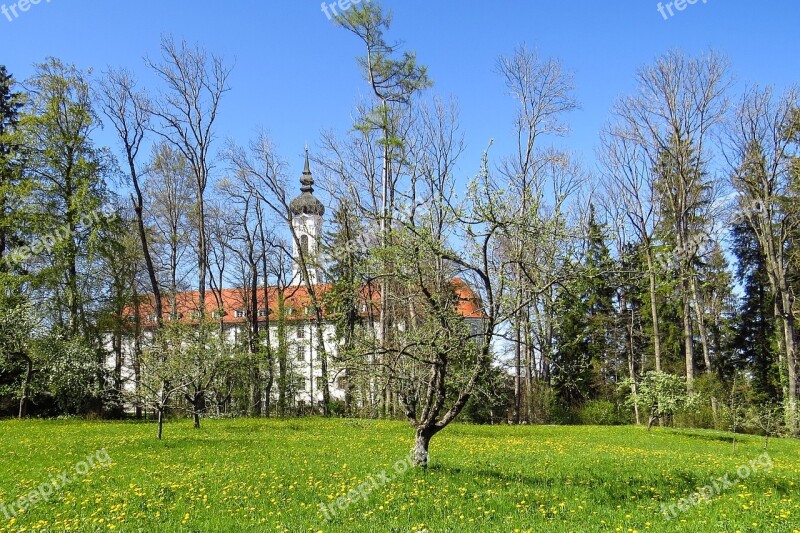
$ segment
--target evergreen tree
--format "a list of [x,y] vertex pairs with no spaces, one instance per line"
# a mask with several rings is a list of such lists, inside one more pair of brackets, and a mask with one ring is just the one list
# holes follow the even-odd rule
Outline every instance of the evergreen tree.
[[578,281],[560,287],[557,297],[555,347],[553,356],[552,385],[562,403],[571,407],[577,407],[587,400],[593,381],[592,362],[590,354],[590,341],[587,334],[589,329],[588,306]]
[[[682,134],[675,133],[659,154],[659,159],[654,171],[657,176],[656,187],[660,203],[661,217],[665,222],[664,229],[668,230],[666,242],[673,242],[682,307],[681,314],[683,329],[683,350],[687,388],[692,389],[696,366],[695,351],[695,326],[699,331],[707,360],[707,337],[704,322],[696,320],[699,303],[697,281],[697,259],[705,237],[705,227],[707,223],[707,210],[711,203],[711,188],[705,177],[702,159],[691,139]],[[710,368],[710,361],[706,360],[706,367]]]
[[614,274],[617,270],[606,243],[605,229],[597,222],[594,204],[590,204],[589,217],[587,225],[587,243],[584,278],[587,318],[586,331],[594,384],[591,395],[596,396],[608,381],[615,381],[619,379],[620,367],[612,347],[611,334],[615,320],[614,297],[615,299]]
[[771,290],[764,257],[755,234],[748,223],[741,222],[732,227],[732,250],[737,258],[736,278],[743,291],[740,301],[738,318],[734,342],[735,354],[734,365],[739,368],[748,368],[753,375],[753,389],[757,398],[766,399],[775,399],[781,396],[780,374],[777,365],[774,307],[774,296]]
[[559,312],[557,334],[557,347],[554,362],[553,383],[561,400],[572,406],[577,406],[590,399],[601,397],[604,388],[610,382],[617,381],[620,376],[620,366],[612,342],[612,332],[615,320],[614,300],[615,296],[614,277],[615,265],[605,241],[604,230],[597,221],[594,207],[590,206],[586,230],[585,248],[580,269],[582,275],[561,288],[559,296]]

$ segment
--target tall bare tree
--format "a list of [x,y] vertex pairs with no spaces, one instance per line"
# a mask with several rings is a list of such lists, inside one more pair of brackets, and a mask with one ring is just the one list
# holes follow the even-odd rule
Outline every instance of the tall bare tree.
[[[512,55],[501,57],[498,62],[498,70],[516,106],[515,129],[515,152],[502,162],[500,171],[508,181],[510,187],[519,195],[518,209],[520,218],[525,218],[542,208],[548,184],[546,171],[554,160],[561,159],[565,155],[541,145],[548,136],[557,136],[566,134],[570,128],[563,122],[563,116],[577,107],[572,77],[557,60],[540,58],[536,52],[522,46],[516,49]],[[533,391],[533,349],[530,330],[531,308],[521,304],[526,298],[522,272],[518,264],[514,274],[519,310],[513,320],[515,395],[514,421],[518,423],[523,415],[523,396],[530,396]],[[519,257],[537,245],[520,239],[512,243],[511,253]],[[526,386],[523,391],[523,378]]]
[[662,340],[659,313],[659,272],[655,254],[655,231],[659,224],[659,216],[654,179],[655,179],[646,150],[623,131],[612,125],[603,133],[602,140],[603,147],[600,157],[604,185],[618,212],[624,214],[628,224],[638,239],[644,255],[649,295],[654,365],[656,371],[662,371]]
[[790,279],[797,267],[790,262],[790,244],[800,228],[800,191],[798,187],[797,162],[800,139],[800,89],[794,87],[782,95],[776,95],[773,88],[750,87],[740,102],[728,129],[727,156],[732,168],[731,175],[733,185],[738,193],[739,214],[755,232],[765,263],[773,295],[776,321],[781,325],[781,369],[785,402],[786,422],[793,435],[798,433],[797,336],[795,298]]
[[[299,281],[305,288],[309,297],[314,320],[314,332],[316,353],[320,364],[323,401],[323,412],[326,417],[330,414],[330,388],[328,367],[329,359],[325,342],[325,320],[322,295],[318,286],[314,284],[315,277],[310,275],[310,270],[318,267],[319,258],[302,243],[292,221],[291,199],[284,171],[285,165],[276,154],[273,143],[263,131],[256,140],[250,144],[249,151],[231,144],[227,152],[227,157],[234,170],[251,193],[265,205],[280,220],[290,228],[292,240],[297,251],[296,258],[301,279]],[[306,153],[306,171],[310,176],[308,153]]]
[[638,93],[620,101],[615,110],[620,122],[619,133],[641,151],[651,172],[655,173],[654,183],[661,213],[666,218],[675,239],[682,301],[683,332],[687,387],[692,390],[695,373],[693,315],[695,263],[703,237],[704,210],[712,203],[708,196],[707,177],[713,131],[723,120],[727,105],[726,92],[730,84],[725,61],[713,52],[693,59],[678,52],[670,52],[658,58],[654,64],[641,68],[637,74]]
[[144,195],[140,176],[138,159],[150,121],[149,104],[145,93],[137,89],[135,81],[131,74],[123,69],[109,69],[99,83],[99,97],[104,114],[112,123],[123,148],[130,178],[134,191],[131,200],[136,216],[138,234],[153,296],[154,308],[157,324],[161,325],[163,320],[163,305],[161,291],[145,225],[144,208]]
[[200,319],[205,316],[208,263],[207,237],[205,214],[206,191],[212,166],[211,147],[215,137],[215,127],[222,98],[229,89],[228,80],[231,71],[222,58],[209,54],[198,46],[192,47],[184,41],[177,44],[171,36],[164,36],[161,42],[161,60],[147,60],[147,64],[164,83],[165,88],[151,104],[148,110],[158,121],[150,129],[170,144],[184,156],[193,173],[195,192],[195,216],[197,228],[196,243]]

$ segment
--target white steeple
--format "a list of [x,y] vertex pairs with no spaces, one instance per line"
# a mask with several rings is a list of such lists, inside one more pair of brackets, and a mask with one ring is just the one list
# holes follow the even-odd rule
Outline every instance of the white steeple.
[[322,236],[323,217],[325,213],[324,205],[313,195],[313,187],[314,181],[310,169],[308,147],[306,147],[306,155],[304,172],[301,178],[301,194],[290,203],[291,222],[295,237],[292,239],[293,251],[293,278],[295,283],[301,284],[305,282],[301,265],[301,252],[307,266],[310,282],[316,285],[319,281],[319,274],[317,263],[319,246]]

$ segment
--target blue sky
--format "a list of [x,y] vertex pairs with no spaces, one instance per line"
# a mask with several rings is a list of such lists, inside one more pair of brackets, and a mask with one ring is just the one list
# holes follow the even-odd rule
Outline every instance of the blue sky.
[[[475,174],[482,149],[494,138],[498,157],[506,151],[512,130],[513,107],[494,68],[497,58],[523,42],[546,56],[558,57],[574,75],[581,108],[568,117],[573,131],[563,144],[575,150],[591,170],[600,127],[606,122],[615,99],[632,91],[635,69],[674,47],[694,54],[713,48],[729,57],[738,88],[751,81],[785,87],[800,78],[800,3],[795,0],[699,0],[665,21],[652,0],[586,1],[499,0],[487,3],[462,0],[386,0],[381,3],[395,14],[391,37],[401,39],[429,69],[436,94],[458,99],[469,148],[460,171],[467,177]],[[195,42],[235,62],[230,92],[222,105],[219,136],[245,142],[260,128],[268,130],[282,153],[299,175],[305,142],[314,147],[322,129],[346,130],[351,124],[352,109],[366,89],[354,60],[361,51],[355,37],[335,27],[324,14],[318,0],[213,1],[183,0],[159,1],[43,0],[11,20],[0,14],[0,61],[20,80],[31,75],[32,65],[50,55],[98,72],[108,65],[126,66],[138,73],[145,85],[151,80],[141,58],[158,54],[159,35],[166,33]],[[107,133],[100,132],[97,140],[105,145],[114,141]],[[19,0],[0,0],[0,6],[15,6]]]

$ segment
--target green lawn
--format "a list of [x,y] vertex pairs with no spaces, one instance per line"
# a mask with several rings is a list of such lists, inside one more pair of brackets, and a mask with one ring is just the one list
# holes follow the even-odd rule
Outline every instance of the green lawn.
[[[488,427],[453,425],[433,439],[431,469],[403,471],[412,436],[408,425],[390,422],[306,419],[286,421],[268,420],[204,421],[204,428],[196,432],[188,421],[167,424],[164,442],[156,442],[152,424],[51,421],[0,421],[0,506],[9,504],[39,486],[47,493],[51,478],[64,485],[63,470],[71,481],[8,520],[0,507],[0,531],[161,531],[165,532],[280,531],[448,532],[487,531],[662,531],[713,532],[756,531],[800,531],[800,441],[771,440],[768,457],[763,456],[763,439],[743,436],[734,454],[729,434],[708,431],[656,429],[651,433],[636,427]],[[708,501],[679,509],[677,503],[708,484],[715,493]],[[753,461],[754,471],[747,479],[738,479],[737,468]],[[678,516],[668,521],[661,513],[662,502],[672,507]]]

